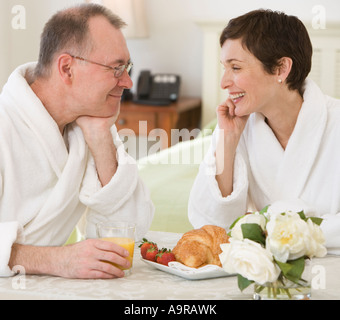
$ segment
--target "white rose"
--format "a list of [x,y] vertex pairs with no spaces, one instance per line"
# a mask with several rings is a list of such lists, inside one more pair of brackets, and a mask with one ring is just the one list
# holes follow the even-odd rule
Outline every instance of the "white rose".
[[277,261],[284,262],[291,260],[297,259],[305,255],[307,251],[308,243],[310,240],[310,234],[308,226],[306,222],[300,218],[298,214],[294,212],[287,212],[283,214],[271,214],[266,227],[268,235],[266,241],[266,247],[273,255]]
[[327,250],[324,245],[325,241],[324,235],[319,225],[318,225],[314,223],[309,219],[308,218],[307,223],[310,234],[310,238],[306,255],[311,258],[315,256],[316,257],[323,257],[327,254]]
[[248,239],[240,240],[229,238],[230,243],[221,244],[222,253],[219,256],[224,270],[229,273],[237,273],[250,280],[252,280],[260,284],[264,284],[267,282],[271,282],[276,281],[280,273],[280,270],[277,265],[273,262],[273,256],[259,244]]
[[266,221],[265,217],[257,212],[253,213],[244,215],[243,217],[239,219],[232,229],[231,232],[231,236],[232,238],[241,240],[243,239],[243,235],[241,227],[241,225],[246,223],[257,224],[259,224],[263,231],[265,229]]

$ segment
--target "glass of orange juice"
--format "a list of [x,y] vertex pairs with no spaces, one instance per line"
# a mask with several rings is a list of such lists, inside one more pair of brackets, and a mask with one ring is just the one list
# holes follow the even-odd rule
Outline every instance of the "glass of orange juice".
[[115,264],[112,264],[119,268],[123,270],[126,276],[131,274],[131,270],[132,266],[134,250],[135,240],[135,224],[130,222],[118,221],[112,221],[108,222],[102,222],[97,224],[97,235],[101,240],[110,241],[128,250],[129,256],[125,259],[128,259],[131,265],[131,267],[127,269]]

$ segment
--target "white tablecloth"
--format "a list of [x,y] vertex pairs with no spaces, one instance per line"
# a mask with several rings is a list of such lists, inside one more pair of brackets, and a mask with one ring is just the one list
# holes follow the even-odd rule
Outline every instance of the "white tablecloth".
[[[59,277],[26,275],[21,280],[18,276],[11,278],[0,278],[0,300],[7,299],[102,299],[127,300],[218,300],[241,299],[252,299],[252,288],[246,289],[243,294],[238,289],[236,276],[202,280],[189,280],[155,269],[141,261],[140,251],[136,243],[132,273],[130,276],[121,279],[103,280],[87,280],[65,279]],[[340,256],[328,256],[324,258],[313,260],[314,284],[312,291],[312,299],[340,299],[340,279],[339,275],[340,265]],[[150,231],[145,237],[149,240],[155,242],[161,247],[173,248],[182,234]]]

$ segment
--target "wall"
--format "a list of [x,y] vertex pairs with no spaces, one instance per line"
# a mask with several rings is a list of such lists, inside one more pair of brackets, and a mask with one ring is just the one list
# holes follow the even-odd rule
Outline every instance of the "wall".
[[5,1],[1,1],[0,4],[0,45],[1,48],[0,53],[0,92],[1,90],[2,84],[4,84],[8,76],[8,66],[10,58],[9,53],[10,39],[9,35],[10,31],[9,24],[9,7],[7,2]]
[[[187,96],[200,96],[202,85],[202,71],[203,33],[196,21],[207,20],[227,21],[231,18],[256,8],[263,7],[284,11],[296,15],[303,20],[310,21],[314,18],[312,8],[319,4],[325,9],[327,21],[340,21],[340,0],[287,0],[283,1],[261,0],[245,0],[240,3],[229,0],[146,0],[149,29],[149,37],[145,39],[129,39],[128,44],[134,64],[134,69],[132,77],[135,83],[140,69],[150,69],[154,72],[173,72],[181,75],[183,82],[181,94]],[[51,15],[60,9],[84,1],[74,0],[0,0],[0,89],[11,72],[16,66],[26,62],[36,60],[38,56],[40,35],[45,23]],[[14,15],[10,12],[14,5],[23,5],[26,10],[26,28],[22,30],[16,30],[11,27],[11,20]]]
[[[27,62],[38,60],[40,36],[44,26],[48,19],[57,11],[66,7],[84,1],[74,0],[0,0],[0,44],[1,48],[0,53],[0,90],[5,83],[9,75],[17,66]],[[15,24],[17,13],[12,13],[13,8],[19,5],[25,9],[25,24],[24,28],[18,28]]]
[[208,20],[225,21],[225,25],[230,18],[237,16],[253,9],[266,8],[283,11],[297,16],[304,21],[312,21],[316,14],[312,11],[317,5],[324,8],[327,21],[340,21],[340,0],[287,0],[283,1],[261,0],[249,0],[236,2],[229,0],[146,0],[150,34],[148,39],[129,39],[128,43],[134,64],[133,80],[135,81],[140,70],[145,69],[150,69],[154,72],[172,72],[180,74],[183,80],[182,95],[191,96],[200,96],[202,87],[203,32],[197,22]]

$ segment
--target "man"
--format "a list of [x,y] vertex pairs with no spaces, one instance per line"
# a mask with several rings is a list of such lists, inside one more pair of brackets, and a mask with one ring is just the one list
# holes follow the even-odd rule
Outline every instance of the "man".
[[[95,223],[109,219],[134,221],[137,227],[137,237],[141,238],[150,226],[154,211],[147,189],[139,178],[136,165],[125,152],[114,125],[119,113],[122,90],[133,87],[128,72],[131,66],[129,51],[121,31],[124,24],[119,18],[100,5],[81,5],[55,14],[46,25],[42,34],[40,53],[38,64],[27,64],[14,71],[4,88],[0,98],[0,276],[10,276],[13,266],[20,265],[24,267],[27,274],[48,274],[70,278],[107,278],[122,277],[125,273],[106,261],[116,263],[124,267],[129,266],[127,250],[112,243],[96,239]],[[72,245],[62,246],[86,210],[86,240]]]

